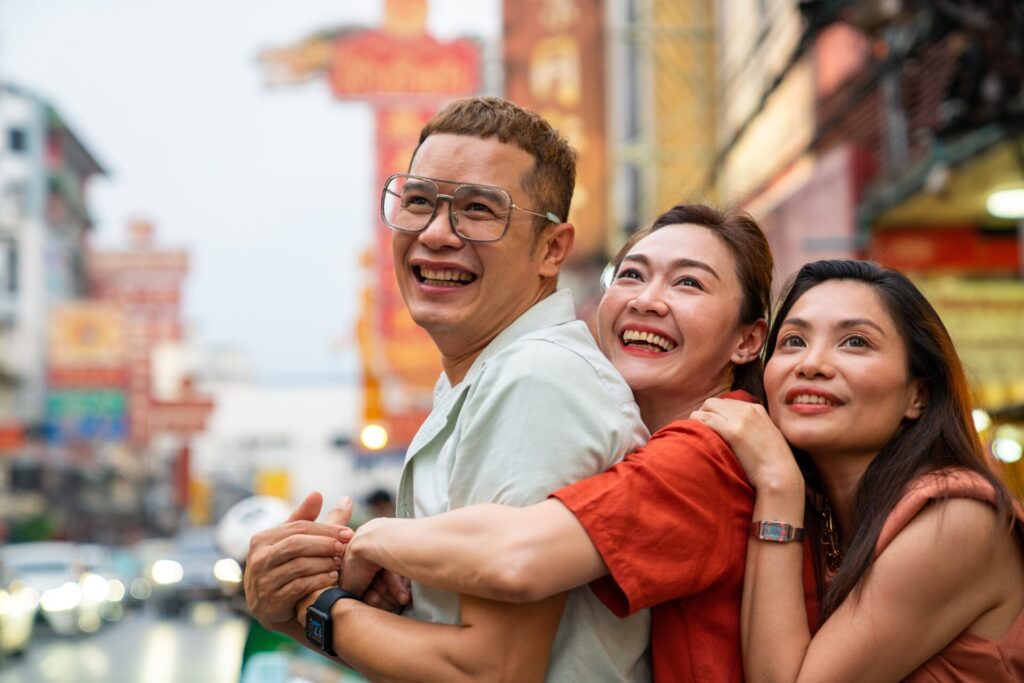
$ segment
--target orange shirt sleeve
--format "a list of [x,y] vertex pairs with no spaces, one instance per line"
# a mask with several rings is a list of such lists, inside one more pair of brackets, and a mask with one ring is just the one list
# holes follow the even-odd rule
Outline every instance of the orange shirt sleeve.
[[673,598],[692,596],[722,580],[729,571],[742,573],[749,524],[755,495],[732,451],[714,431],[693,420],[679,420],[658,431],[646,445],[609,470],[566,487],[553,494],[577,516],[609,568],[611,575],[592,583],[593,591],[619,617]]

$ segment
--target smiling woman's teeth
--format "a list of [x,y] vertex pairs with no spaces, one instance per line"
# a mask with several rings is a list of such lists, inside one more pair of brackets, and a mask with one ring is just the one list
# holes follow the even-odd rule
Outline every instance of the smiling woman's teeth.
[[653,333],[627,329],[623,331],[622,336],[623,342],[628,345],[634,345],[660,351],[669,351],[676,347],[676,343],[657,334]]
[[818,395],[797,395],[792,401],[793,404],[800,404],[833,405],[835,404],[825,397]]
[[462,286],[475,280],[475,275],[464,271],[450,269],[436,270],[420,267],[418,270],[421,282],[434,286],[451,287]]

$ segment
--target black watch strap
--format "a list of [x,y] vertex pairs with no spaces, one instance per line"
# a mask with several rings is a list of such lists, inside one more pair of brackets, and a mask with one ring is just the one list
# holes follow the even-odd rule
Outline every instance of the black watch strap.
[[361,600],[359,596],[353,593],[337,587],[332,587],[325,590],[315,601],[312,605],[324,612],[329,613],[332,606],[337,600],[346,598],[350,599]]
[[[307,639],[325,653],[332,656],[336,656],[333,646],[333,621],[331,617],[331,609],[338,600],[347,599],[361,600],[359,596],[353,593],[337,587],[331,587],[322,592],[311,606],[307,608]],[[318,639],[311,637],[309,630],[310,619],[318,619],[323,621],[323,627]]]

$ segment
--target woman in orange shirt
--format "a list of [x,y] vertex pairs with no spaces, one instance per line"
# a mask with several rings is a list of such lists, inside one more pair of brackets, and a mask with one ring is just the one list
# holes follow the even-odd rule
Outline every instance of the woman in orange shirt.
[[743,608],[744,656],[748,681],[986,681],[1024,681],[1024,559],[1021,509],[990,469],[972,422],[967,384],[952,342],[934,309],[906,277],[868,262],[822,261],[802,267],[775,318],[768,341],[765,383],[770,420],[761,406],[711,399],[693,416],[721,433],[734,448],[758,492],[753,519],[807,526],[824,590],[817,632],[804,612],[801,551],[795,545],[750,541]]

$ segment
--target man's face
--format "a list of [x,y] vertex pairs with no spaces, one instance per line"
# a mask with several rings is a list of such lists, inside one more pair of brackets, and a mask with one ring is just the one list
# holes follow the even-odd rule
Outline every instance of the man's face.
[[[443,353],[450,355],[478,351],[541,297],[542,283],[540,269],[545,249],[542,241],[534,250],[532,217],[520,211],[513,211],[509,228],[501,240],[489,243],[465,242],[453,233],[449,222],[448,206],[445,202],[438,206],[437,216],[425,230],[418,234],[392,233],[392,247],[397,280],[405,303],[414,321],[429,332]],[[441,193],[451,194],[459,183],[473,183],[500,187],[508,191],[514,202],[534,211],[546,211],[549,207],[537,207],[521,186],[521,179],[533,166],[533,156],[513,145],[465,135],[437,134],[428,137],[417,151],[410,170],[411,174],[436,179]]]

